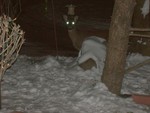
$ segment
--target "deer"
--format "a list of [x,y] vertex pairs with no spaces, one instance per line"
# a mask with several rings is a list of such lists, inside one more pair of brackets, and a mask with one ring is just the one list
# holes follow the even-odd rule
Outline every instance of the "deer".
[[[63,18],[67,27],[69,38],[70,38],[75,49],[77,49],[79,51],[79,55],[78,56],[77,61],[80,67],[84,69],[85,70],[90,69],[94,66],[95,67],[97,67],[96,61],[92,60],[96,58],[88,58],[87,56],[86,61],[84,61],[82,56],[83,56],[83,51],[86,51],[82,49],[87,48],[89,48],[88,52],[89,51],[90,49],[90,45],[91,46],[89,42],[90,41],[96,42],[97,41],[101,41],[101,43],[105,43],[106,42],[105,39],[103,39],[100,33],[100,31],[96,32],[99,34],[95,34],[95,31],[92,35],[92,32],[86,31],[88,32],[84,32],[84,30],[79,30],[81,29],[77,28],[77,22],[79,17],[76,15],[75,14],[75,8],[76,6],[71,4],[66,6],[68,9],[67,15],[63,15]],[[95,38],[96,39],[91,39],[91,36],[94,36]],[[85,54],[89,54],[89,52],[85,53],[84,56]],[[97,37],[100,37],[100,39],[97,39]],[[87,47],[88,45],[89,47]]]
[[63,18],[67,27],[68,31],[69,38],[70,38],[72,42],[75,49],[80,50],[83,42],[87,38],[91,36],[97,36],[103,38],[104,36],[106,40],[106,36],[107,38],[108,36],[106,32],[109,32],[105,30],[103,31],[102,31],[98,29],[99,30],[95,29],[97,30],[94,29],[86,30],[78,28],[77,27],[78,18],[80,18],[76,15],[75,14],[75,8],[76,6],[71,4],[66,6],[68,9],[67,15],[63,15]]

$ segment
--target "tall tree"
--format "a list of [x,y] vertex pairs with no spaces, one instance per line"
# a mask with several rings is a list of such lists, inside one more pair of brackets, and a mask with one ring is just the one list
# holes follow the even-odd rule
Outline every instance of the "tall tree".
[[109,36],[108,45],[107,49],[106,60],[102,77],[102,82],[105,83],[105,84],[111,92],[116,94],[119,95],[121,90],[122,84],[123,79],[124,75],[125,68],[126,56],[128,45],[129,35],[131,22],[135,4],[136,3],[135,0],[115,0],[115,3],[112,16],[112,19],[109,31]]

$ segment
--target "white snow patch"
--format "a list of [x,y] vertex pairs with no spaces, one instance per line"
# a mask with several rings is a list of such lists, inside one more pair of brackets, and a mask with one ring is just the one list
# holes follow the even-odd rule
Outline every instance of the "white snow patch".
[[[18,60],[15,63],[11,68],[7,70],[4,77],[4,81],[2,83],[2,109],[0,113],[9,113],[13,111],[21,111],[27,113],[125,113],[129,112],[138,113],[149,113],[149,107],[143,105],[139,105],[133,102],[132,98],[127,98],[127,99],[119,97],[109,92],[106,86],[100,81],[101,75],[97,72],[95,68],[90,70],[84,71],[78,67],[76,68],[68,68],[67,63],[73,62],[74,58],[68,57],[59,57],[59,61],[54,57],[50,56],[39,58],[35,58],[24,56],[19,56]],[[126,75],[125,76],[122,89],[122,93],[126,93],[130,94],[135,93],[150,94],[150,82],[148,81],[150,77],[150,65],[146,65]],[[138,54],[132,54],[128,56],[127,61],[128,66],[131,66],[149,58]],[[99,65],[103,65],[103,63],[99,61]],[[64,62],[62,63],[58,61]]]
[[146,14],[147,16],[150,10],[149,6],[150,8],[150,0],[145,0],[145,1],[142,8],[141,9],[143,17],[145,18]]
[[[84,62],[88,60],[89,59],[90,59],[94,60],[97,66],[98,71],[99,70],[103,70],[103,66],[102,64],[104,63],[106,54],[106,45],[104,44],[106,40],[100,37],[95,36],[91,36],[87,38],[83,43],[77,59],[74,64],[74,65],[83,63]],[[100,64],[102,65],[99,65]]]

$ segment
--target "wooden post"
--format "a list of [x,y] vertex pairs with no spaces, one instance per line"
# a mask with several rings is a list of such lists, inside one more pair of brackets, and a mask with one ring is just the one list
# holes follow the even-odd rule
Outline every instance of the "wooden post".
[[66,6],[68,9],[68,13],[66,14],[71,15],[75,15],[75,8],[76,6],[71,4]]
[[110,27],[109,35],[107,52],[106,56],[106,60],[102,77],[102,81],[108,88],[111,92],[115,94],[120,95],[120,93],[122,85],[122,81],[124,76],[125,71],[126,53],[127,55],[128,44],[130,28],[133,12],[135,4],[135,0],[116,0],[115,3],[113,11],[112,19]]

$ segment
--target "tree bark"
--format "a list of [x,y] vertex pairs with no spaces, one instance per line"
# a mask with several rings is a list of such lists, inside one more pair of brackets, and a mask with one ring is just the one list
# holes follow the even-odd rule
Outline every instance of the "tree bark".
[[106,56],[106,60],[102,77],[102,81],[108,88],[112,93],[119,95],[121,90],[123,78],[124,77],[125,69],[126,55],[128,47],[129,35],[130,28],[133,12],[135,4],[135,0],[116,0],[115,3],[113,11],[112,19],[110,27],[109,35],[107,52]]

